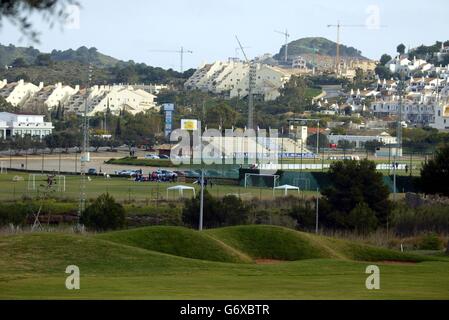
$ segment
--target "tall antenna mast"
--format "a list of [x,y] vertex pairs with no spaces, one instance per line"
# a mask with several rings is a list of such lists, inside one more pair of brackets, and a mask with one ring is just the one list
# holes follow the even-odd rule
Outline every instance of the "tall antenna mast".
[[88,134],[89,130],[88,109],[88,105],[89,89],[91,85],[93,67],[90,62],[88,73],[88,80],[86,85],[85,100],[85,108],[83,116],[83,134],[82,151],[80,159],[81,163],[80,168],[80,175],[81,179],[80,184],[80,191],[79,208],[78,212],[79,218],[84,211],[86,207],[86,163],[90,161],[89,146],[89,136]]
[[243,47],[237,36],[235,36],[237,41],[246,61],[249,65],[249,73],[248,78],[249,76],[248,97],[248,126],[247,124],[248,129],[254,129],[254,99],[253,94],[255,87],[257,68],[256,64],[249,60]]

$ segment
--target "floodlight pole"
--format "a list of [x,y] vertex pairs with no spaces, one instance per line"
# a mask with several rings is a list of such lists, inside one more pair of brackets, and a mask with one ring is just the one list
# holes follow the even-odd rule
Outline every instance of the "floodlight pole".
[[316,205],[316,226],[315,231],[317,235],[319,231],[319,188],[317,188],[317,192]]
[[199,140],[200,155],[201,165],[201,174],[200,183],[201,187],[200,202],[200,208],[199,227],[199,231],[202,231],[203,229],[204,208],[204,174],[202,146],[201,122],[199,122],[198,130]]
[[200,212],[199,227],[199,231],[201,231],[203,230],[203,226],[204,208],[204,171],[202,167],[201,172],[201,187],[200,206]]

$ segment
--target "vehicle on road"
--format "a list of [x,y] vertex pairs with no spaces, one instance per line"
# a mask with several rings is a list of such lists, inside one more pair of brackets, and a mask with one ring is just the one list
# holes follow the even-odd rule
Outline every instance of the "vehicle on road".
[[97,175],[97,170],[94,168],[89,168],[87,174],[90,175]]
[[145,159],[154,160],[162,159],[157,155],[152,154],[148,154],[144,156]]

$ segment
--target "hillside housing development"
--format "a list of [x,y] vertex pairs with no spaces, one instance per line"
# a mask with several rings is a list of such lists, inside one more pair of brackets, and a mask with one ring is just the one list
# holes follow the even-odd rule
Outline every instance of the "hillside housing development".
[[0,82],[0,96],[2,97],[14,107],[18,107],[22,110],[30,111],[40,113],[60,107],[67,113],[83,114],[85,110],[85,105],[87,101],[88,115],[93,115],[98,112],[104,112],[109,109],[110,113],[117,114],[121,111],[125,111],[135,114],[152,110],[159,110],[156,100],[160,91],[168,88],[168,85],[146,85],[142,84],[134,85],[123,85],[125,84],[96,86],[80,89],[79,85],[73,87],[59,83],[45,86],[42,82],[37,86],[32,83],[21,80],[17,82],[8,83],[6,79]]

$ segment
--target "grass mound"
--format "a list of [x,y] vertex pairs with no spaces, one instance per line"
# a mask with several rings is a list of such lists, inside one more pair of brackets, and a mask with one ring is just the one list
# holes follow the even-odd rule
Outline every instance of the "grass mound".
[[250,258],[234,249],[204,233],[180,227],[174,227],[159,226],[155,227],[150,227],[107,233],[98,235],[97,238],[110,241],[117,243],[178,256],[196,259],[212,261],[238,263],[247,263],[252,262]]
[[380,261],[415,262],[427,261],[432,259],[428,257],[412,254],[403,253],[396,251],[343,240],[309,234],[275,226],[240,226],[212,230],[208,230],[207,233],[242,252],[255,259],[269,259],[289,261],[322,258],[331,258],[360,261]]
[[290,261],[320,258],[329,258],[333,255],[324,247],[316,244],[301,233],[290,229],[272,226],[240,226],[210,230],[206,232],[213,237],[222,241],[255,259],[268,259]]
[[84,272],[97,274],[131,272],[142,273],[151,272],[155,273],[164,272],[169,269],[186,268],[197,268],[201,266],[199,261],[191,260],[118,244],[88,236],[53,233],[43,233],[39,234],[29,234],[0,237],[0,250],[1,254],[0,265],[1,273],[10,275],[29,274],[63,274],[68,265],[77,265]]

